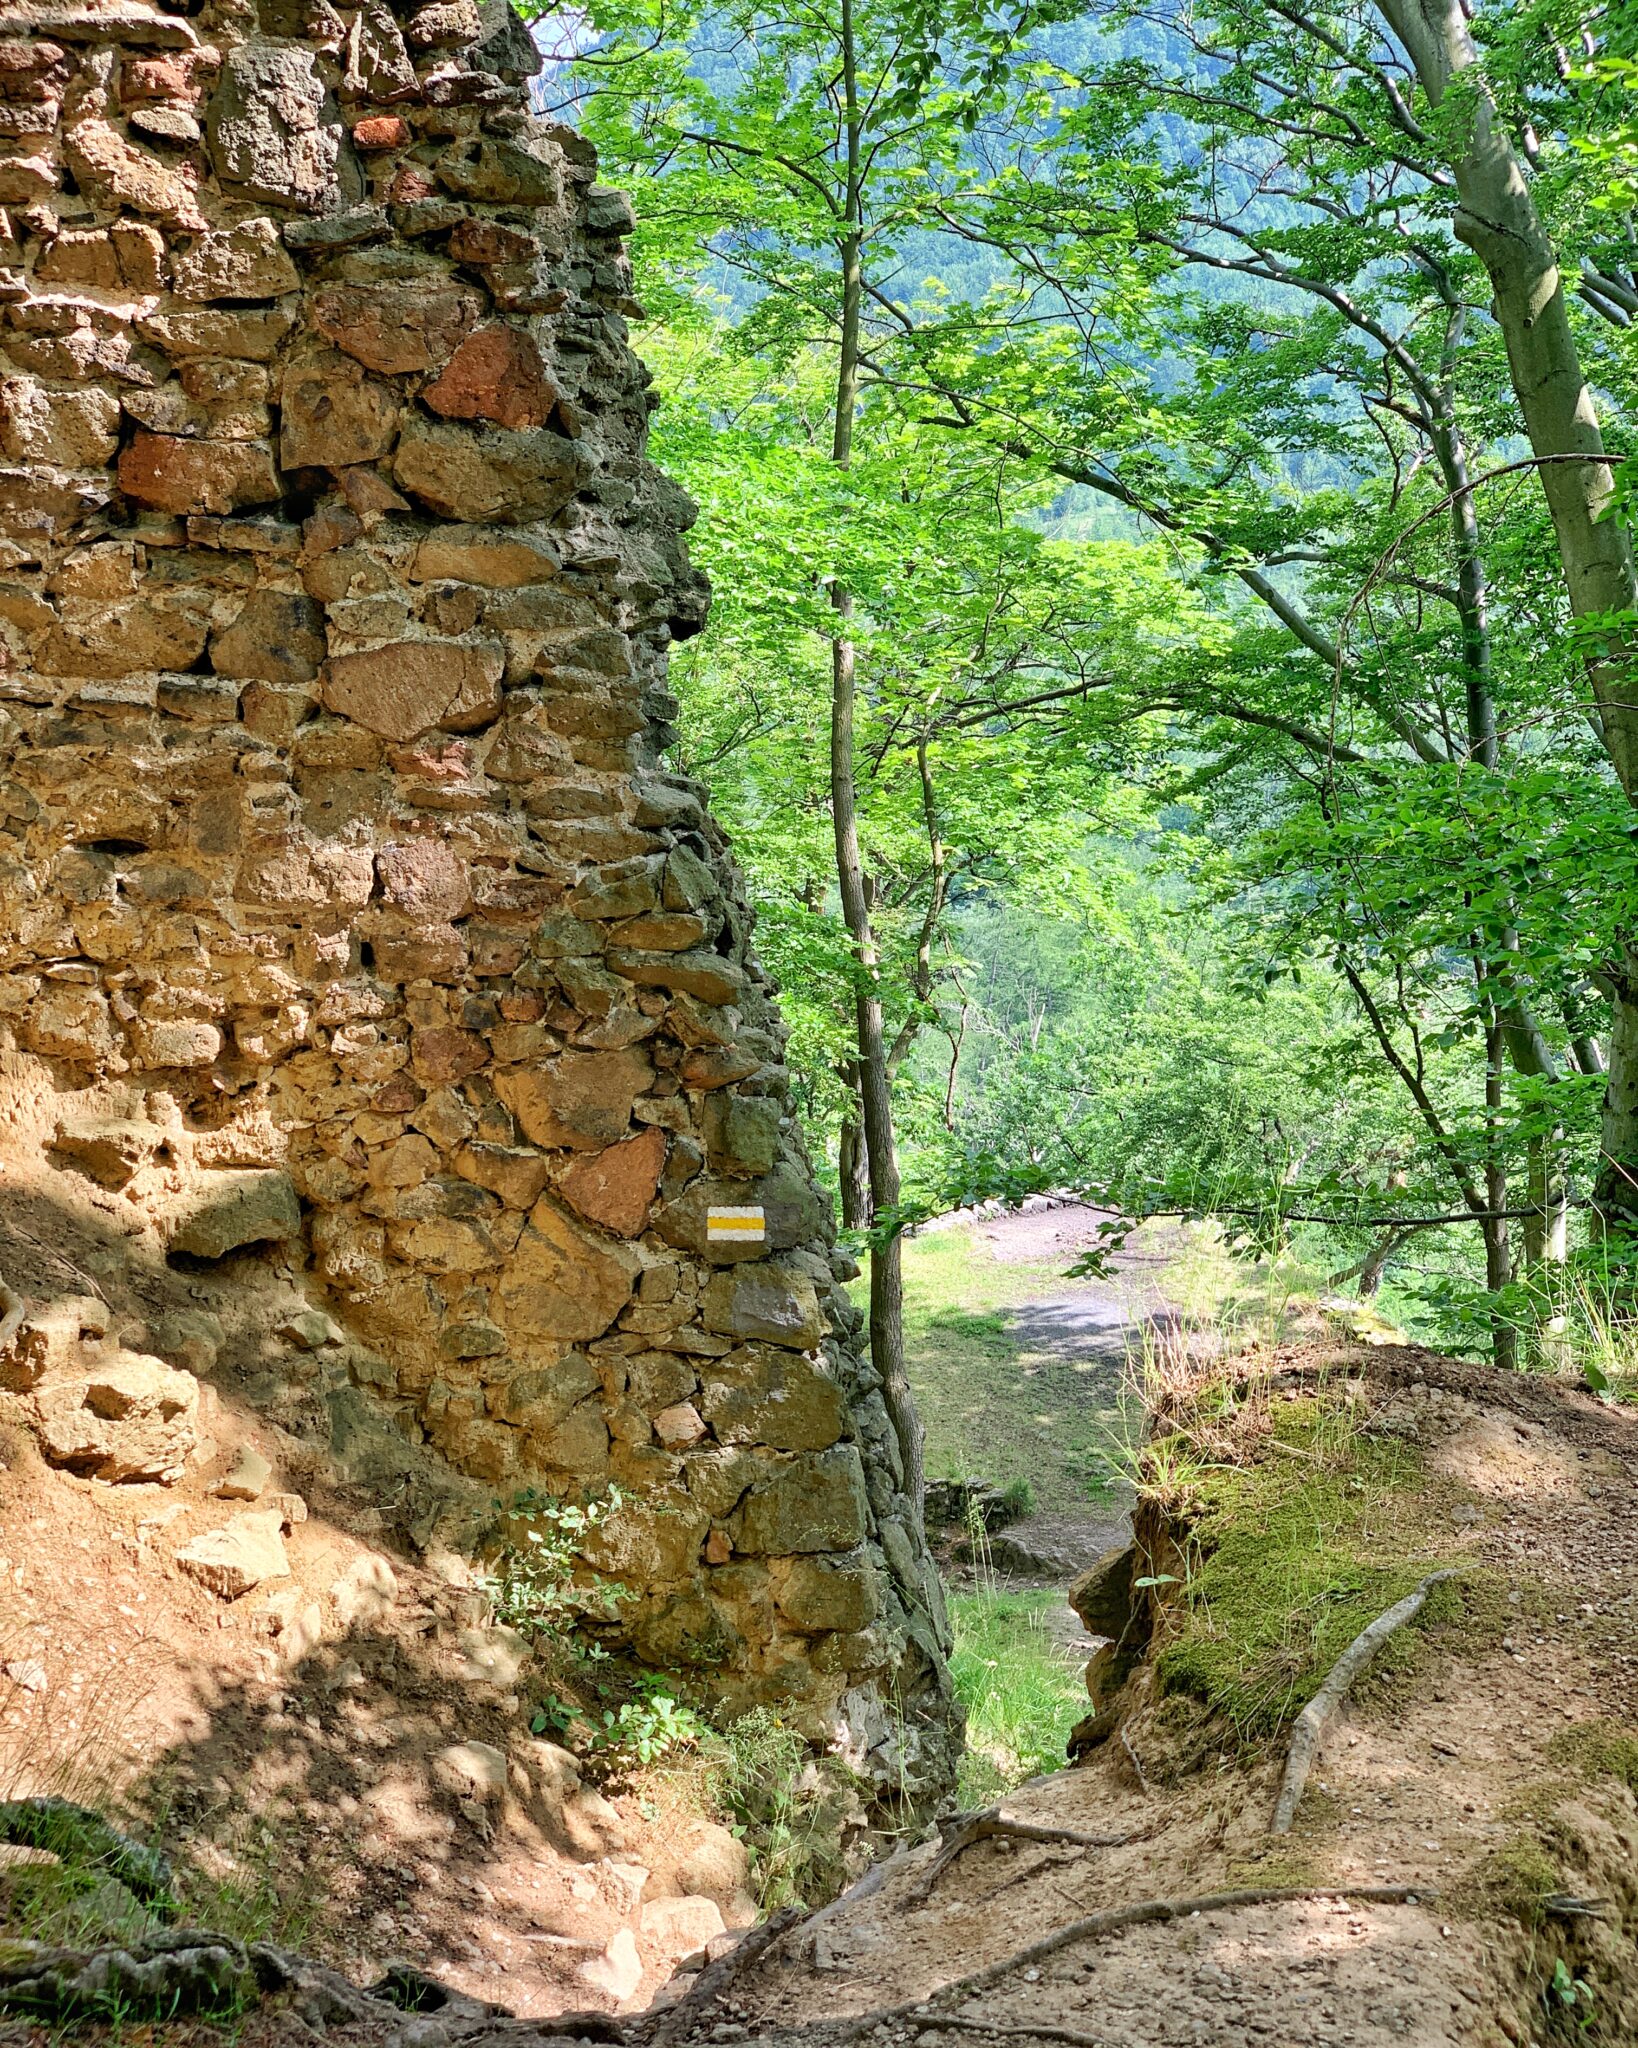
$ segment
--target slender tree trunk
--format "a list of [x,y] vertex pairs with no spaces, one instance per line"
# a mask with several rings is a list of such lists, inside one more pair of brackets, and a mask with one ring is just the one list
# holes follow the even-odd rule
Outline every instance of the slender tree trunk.
[[1564,1269],[1568,1255],[1568,1204],[1562,1175],[1563,1133],[1557,1130],[1529,1140],[1527,1160],[1527,1200],[1529,1212],[1522,1229],[1523,1265],[1537,1301],[1534,1348],[1538,1361],[1549,1368],[1564,1363],[1567,1351],[1567,1321],[1564,1298]]
[[[1487,1290],[1494,1298],[1508,1287],[1513,1277],[1510,1232],[1505,1212],[1508,1206],[1508,1181],[1501,1145],[1504,1092],[1503,1062],[1505,1054],[1504,1032],[1489,997],[1483,969],[1479,970],[1481,1001],[1485,1010],[1485,1108],[1486,1112],[1485,1197],[1488,1213],[1483,1225]],[[1493,1311],[1491,1322],[1493,1361],[1500,1370],[1516,1369],[1518,1361],[1517,1332],[1515,1326]]]
[[[1486,85],[1462,0],[1379,0],[1381,13],[1408,55],[1431,106],[1439,108],[1455,80],[1462,90],[1452,97],[1449,160],[1459,199],[1454,231],[1483,262],[1494,293],[1493,309],[1507,348],[1512,381],[1551,512],[1572,613],[1579,619],[1638,611],[1638,572],[1627,528],[1607,515],[1613,496],[1613,473],[1603,443],[1596,399],[1581,365],[1556,251],[1534,203],[1527,170],[1506,132]],[[1638,942],[1632,941],[1616,1001],[1597,1209],[1607,1219],[1638,1227],[1638,1075],[1626,1064],[1638,1056],[1638,1013],[1625,1015],[1638,999]],[[1587,662],[1601,738],[1625,792],[1638,802],[1638,696],[1631,643],[1620,634],[1600,636]]]
[[867,1228],[870,1220],[870,1202],[868,1168],[861,1111],[858,1106],[859,1077],[857,1063],[853,1062],[842,1069],[842,1078],[853,1094],[854,1106],[843,1116],[838,1137],[838,1170],[843,1225],[848,1229],[861,1230]]
[[[872,1356],[898,1443],[907,1493],[919,1517],[924,1501],[923,1438],[906,1369],[903,1324],[902,1243],[895,1220],[900,1189],[887,1048],[879,983],[879,957],[872,923],[858,829],[854,740],[857,686],[852,593],[836,581],[829,592],[837,623],[833,644],[830,755],[832,809],[841,907],[860,968],[855,1003],[860,1105],[872,1224],[881,1230],[871,1247],[869,1324]],[[847,162],[843,231],[839,246],[843,295],[831,460],[844,470],[850,462],[860,377],[860,333],[863,292],[862,245],[863,211],[862,130],[857,85],[852,0],[841,0],[840,31]]]

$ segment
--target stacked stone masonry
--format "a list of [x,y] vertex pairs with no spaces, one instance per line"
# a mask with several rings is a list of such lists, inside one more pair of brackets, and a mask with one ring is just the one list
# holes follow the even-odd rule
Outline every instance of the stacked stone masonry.
[[[365,1378],[408,1433],[493,1490],[617,1485],[632,1497],[591,1562],[638,1590],[621,1623],[642,1656],[840,1737],[877,1776],[933,1785],[947,1768],[951,1737],[937,1588],[790,1103],[781,1027],[752,954],[741,882],[697,786],[659,766],[671,735],[666,649],[703,625],[707,593],[681,542],[694,508],[644,457],[650,379],[627,345],[629,211],[577,134],[529,113],[534,44],[502,0],[332,9],[329,0],[210,0],[194,14],[144,0],[11,0],[0,8],[0,712],[5,1025],[63,1093],[115,1080],[128,1114],[58,1128],[57,1155],[112,1186],[163,1157],[191,1174],[197,1198],[169,1225],[171,1257],[216,1260],[273,1243],[346,1326]],[[710,1208],[760,1206],[765,1240],[710,1242]]]

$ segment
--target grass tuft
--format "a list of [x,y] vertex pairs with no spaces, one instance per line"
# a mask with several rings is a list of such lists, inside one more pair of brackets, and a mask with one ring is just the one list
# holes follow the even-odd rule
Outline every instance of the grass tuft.
[[[1272,1736],[1301,1710],[1352,1638],[1424,1579],[1441,1546],[1425,1523],[1426,1480],[1419,1456],[1404,1443],[1365,1436],[1328,1403],[1275,1403],[1270,1440],[1258,1462],[1245,1466],[1191,1462],[1188,1479],[1197,1514],[1185,1582],[1156,1664],[1163,1688],[1192,1695],[1226,1718],[1241,1740],[1254,1741]],[[1466,1612],[1465,1591],[1457,1581],[1435,1588],[1413,1626],[1392,1637],[1379,1654],[1371,1679],[1379,1685],[1408,1670],[1419,1654],[1419,1635]]]

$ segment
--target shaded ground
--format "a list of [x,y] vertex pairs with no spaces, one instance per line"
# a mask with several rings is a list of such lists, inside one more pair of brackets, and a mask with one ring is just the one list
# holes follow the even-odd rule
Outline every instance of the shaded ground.
[[[700,1783],[684,1773],[604,1788],[530,1728],[532,1702],[547,1682],[520,1659],[519,1641],[489,1626],[489,1598],[454,1554],[423,1555],[403,1537],[403,1505],[419,1488],[417,1453],[395,1434],[381,1437],[376,1463],[344,1468],[331,1456],[334,1410],[349,1382],[335,1347],[300,1352],[275,1332],[299,1297],[276,1259],[241,1256],[205,1274],[180,1272],[144,1252],[117,1199],[29,1160],[22,1146],[0,1166],[0,1273],[36,1307],[64,1295],[100,1294],[121,1339],[142,1350],[180,1317],[201,1382],[198,1444],[180,1483],[104,1483],[45,1463],[24,1397],[0,1391],[0,1798],[54,1793],[110,1810],[172,1855],[187,1919],[243,1936],[301,1944],[362,1979],[403,1955],[467,1990],[528,2012],[641,2003],[711,1931],[754,1918],[744,1848],[710,1818]],[[218,1497],[217,1487],[246,1449],[267,1461],[259,1505],[286,1500],[285,1572],[229,1603],[179,1568],[177,1551],[253,1503]],[[141,1917],[117,1887],[56,1887],[32,1853],[0,1848],[0,1936],[64,1937]],[[446,1752],[474,1743],[475,1778]]]
[[[1458,1590],[1427,1624],[1408,1631],[1328,1732],[1293,1833],[1269,1833],[1289,1725],[1248,1740],[1143,1664],[1119,1700],[1120,1726],[1080,1767],[1035,1779],[1005,1802],[1009,1817],[1092,1840],[976,1839],[952,1862],[933,1839],[905,1849],[835,1907],[790,1927],[734,1976],[714,1964],[696,1992],[596,2036],[642,2048],[757,2041],[779,2048],[942,2048],[965,2039],[1106,2048],[1546,2048],[1574,2041],[1626,2048],[1638,2037],[1638,1487],[1638,1418],[1543,1381],[1510,1379],[1423,1353],[1330,1346],[1233,1366],[1182,1425],[1236,1479],[1219,1499],[1290,1498],[1289,1477],[1323,1467],[1345,1505],[1315,1537],[1322,1547],[1358,1537],[1421,1570],[1452,1569]],[[435,2022],[335,2030],[335,2042],[534,2048],[552,2038],[527,2023],[475,2021],[440,2033]],[[1162,1597],[1162,1643],[1223,1632],[1183,1589]],[[1296,1670],[1311,1652],[1301,1600],[1283,1615]],[[296,2022],[249,2029],[255,2048],[313,2038]],[[1186,1539],[1194,1511],[1179,1497],[1165,1526]],[[1393,1445],[1404,1451],[1390,1484],[1370,1491]]]

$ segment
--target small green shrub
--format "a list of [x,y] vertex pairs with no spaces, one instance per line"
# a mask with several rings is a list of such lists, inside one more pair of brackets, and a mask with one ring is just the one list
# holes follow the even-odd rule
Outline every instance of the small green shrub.
[[1024,1519],[1034,1512],[1036,1505],[1036,1495],[1033,1487],[1027,1479],[1019,1478],[1008,1483],[1002,1491],[1001,1502],[1010,1521]]
[[839,1758],[815,1755],[807,1741],[769,1709],[758,1706],[715,1733],[707,1749],[713,1796],[750,1853],[753,1888],[765,1916],[795,1903],[813,1910],[837,1896],[852,1878],[843,1847],[862,1811],[858,1783]]
[[625,1504],[619,1487],[611,1487],[606,1494],[584,1503],[562,1500],[535,1487],[518,1491],[508,1503],[494,1502],[501,1519],[494,1563],[484,1582],[499,1621],[531,1637],[567,1638],[582,1614],[598,1609],[610,1614],[622,1600],[632,1597],[631,1590],[611,1581],[590,1587],[576,1581],[581,1549],[587,1538],[613,1518]]

